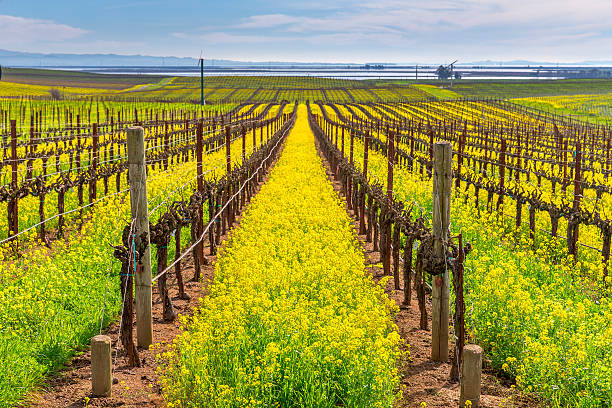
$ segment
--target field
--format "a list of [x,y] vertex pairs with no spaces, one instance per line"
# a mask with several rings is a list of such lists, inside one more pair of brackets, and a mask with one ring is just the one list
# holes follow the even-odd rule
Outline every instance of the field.
[[606,79],[569,79],[565,80],[537,80],[515,81],[511,80],[499,81],[455,81],[453,90],[463,97],[470,98],[490,98],[505,99],[529,97],[567,95],[596,94],[608,93],[612,92],[612,80]]
[[[133,300],[147,263],[146,241],[150,241],[153,300],[164,312],[156,331],[178,318],[181,331],[170,345],[155,344],[157,371],[153,380],[168,407],[206,406],[411,407],[456,405],[460,387],[447,377],[460,340],[483,347],[489,386],[483,387],[484,406],[607,407],[612,399],[612,312],[609,265],[612,230],[612,175],[609,81],[560,81],[541,83],[456,83],[452,91],[442,83],[403,84],[292,77],[207,77],[204,106],[197,105],[200,93],[198,78],[133,78],[21,70],[9,74],[0,84],[1,188],[0,261],[0,407],[33,401],[35,392],[63,395],[63,404],[88,405],[89,379],[74,380],[83,385],[72,392],[39,389],[86,347],[92,337],[121,320],[121,335],[112,340],[113,358],[122,366],[136,365],[139,353],[133,342]],[[140,236],[131,209],[134,180],[128,183],[128,127],[143,127],[150,235]],[[430,352],[432,302],[439,279],[450,281],[450,359],[418,366],[413,362]],[[447,255],[430,259],[437,241],[434,158],[437,142],[451,143],[449,239],[439,241]],[[175,310],[168,287],[184,294],[184,268],[192,269],[205,291],[195,310]],[[123,384],[115,384],[113,399],[130,398]],[[49,87],[62,87],[64,100],[50,99]],[[212,262],[212,281],[203,279],[199,271]],[[104,399],[94,399],[91,406],[104,406]],[[134,367],[134,378],[145,376]]]

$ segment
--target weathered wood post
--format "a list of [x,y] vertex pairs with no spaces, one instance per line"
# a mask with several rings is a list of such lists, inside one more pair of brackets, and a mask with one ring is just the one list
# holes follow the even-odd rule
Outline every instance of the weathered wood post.
[[[10,120],[11,132],[11,175],[11,188],[15,191],[17,190],[18,170],[17,141],[16,120]],[[9,199],[8,208],[8,225],[10,230],[9,237],[12,237],[18,233],[18,200],[16,196]]]
[[[394,133],[387,130],[388,147],[387,156],[388,169],[387,186],[387,199],[386,208],[387,218],[390,218],[392,209],[391,207],[393,195],[393,181],[394,159],[395,154],[394,147]],[[383,262],[384,275],[390,275],[391,247],[391,226],[390,221],[385,228],[386,239],[385,237],[385,244]],[[394,280],[396,286],[399,286],[399,276],[397,275]]]
[[342,158],[344,158],[345,150],[345,127],[346,126],[342,125],[341,140],[341,150]]
[[246,158],[246,128],[243,124],[242,129],[242,161],[244,162]]
[[[582,174],[582,154],[581,145],[578,141],[576,145],[576,150],[574,164],[574,197],[572,211],[576,214],[579,212],[582,195],[582,184],[581,180]],[[567,238],[568,244],[568,252],[573,255],[575,261],[577,258],[577,253],[579,234],[579,221],[573,221],[568,224],[568,234]]]
[[[366,232],[365,217],[365,204],[366,196],[364,187],[362,187],[360,192],[359,213],[360,218],[359,229],[359,234],[363,236]],[[363,177],[367,182],[368,176],[368,162],[369,138],[369,131],[364,134],[364,147],[363,170]]]
[[130,188],[131,216],[135,223],[134,235],[138,236],[146,231],[147,246],[144,254],[141,254],[141,260],[142,268],[137,268],[135,275],[135,298],[137,329],[137,345],[146,349],[153,344],[152,319],[152,281],[151,258],[149,224],[147,191],[144,131],[143,127],[129,127],[127,133],[128,165]]
[[257,127],[255,123],[252,123],[252,129],[253,147],[252,152],[255,153],[257,145],[256,138],[256,129]]
[[[203,173],[202,163],[203,157],[203,123],[200,119],[197,124],[196,135],[196,155],[197,165],[196,169],[197,173],[197,189],[200,194],[204,194]],[[204,260],[204,255],[203,251],[204,245],[202,241],[197,244],[194,259],[194,276],[193,280],[197,282],[200,280],[201,270],[201,264]],[[195,236],[198,238],[204,229],[203,224],[203,206],[198,206],[198,218],[196,222],[191,225],[195,230]]]
[[97,170],[99,159],[99,146],[98,125],[94,122],[92,130],[92,150],[93,154],[92,159],[91,168],[94,179],[90,182],[89,191],[89,204],[96,200],[97,196]]
[[472,408],[478,408],[480,403],[482,363],[482,347],[471,344],[464,347],[463,352],[463,363],[461,373],[461,375],[460,408],[466,407],[466,402],[470,400]]
[[455,336],[455,354],[452,359],[452,364],[450,376],[451,381],[458,381],[460,377],[460,368],[462,363],[465,335],[465,331],[464,312],[465,308],[464,295],[464,256],[465,258],[462,233],[459,236],[459,248],[457,262],[453,275],[453,284],[455,296],[454,332]]
[[505,180],[506,158],[506,151],[507,147],[506,144],[506,140],[502,139],[500,152],[499,159],[499,169],[500,191],[497,203],[497,211],[499,211],[502,219],[503,219],[503,214],[504,207],[503,209],[504,197]]
[[226,126],[226,138],[225,142],[226,150],[226,170],[228,177],[231,172],[231,128],[230,126]]
[[104,335],[97,335],[92,338],[91,343],[91,369],[92,395],[95,397],[110,397],[112,392],[111,337]]
[[[433,251],[436,258],[446,261],[446,247],[450,238],[450,206],[452,175],[452,145],[446,141],[434,143],[433,152],[434,159],[433,184],[433,232],[434,238]],[[432,288],[432,349],[431,356],[433,361],[447,361],[448,357],[449,323],[449,272],[445,270],[434,276]]]
[[455,183],[455,187],[458,192],[460,187],[461,175],[461,170],[463,162],[464,144],[466,140],[467,134],[467,119],[465,122],[463,133],[459,137],[459,151],[457,155],[457,177]]
[[[351,129],[350,134],[350,155],[349,162],[352,167],[354,163],[354,130]],[[347,195],[347,199],[348,207],[351,208],[354,204],[352,201],[352,180],[349,180],[348,183]]]
[[[231,184],[230,180],[231,168],[231,128],[228,124],[226,127],[226,139],[225,143],[226,149],[226,174],[228,182],[227,185],[227,200],[229,200],[231,196]],[[228,204],[226,210],[226,217],[227,229],[230,229],[233,222],[232,215],[231,203]]]

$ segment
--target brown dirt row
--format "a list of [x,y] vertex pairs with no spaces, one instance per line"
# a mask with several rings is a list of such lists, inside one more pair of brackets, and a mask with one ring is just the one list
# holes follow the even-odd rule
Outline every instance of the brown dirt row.
[[[420,329],[420,314],[416,293],[413,289],[411,305],[406,308],[401,308],[395,319],[401,337],[405,342],[404,349],[410,353],[410,360],[403,363],[400,368],[403,388],[403,397],[397,406],[402,407],[458,407],[460,390],[459,384],[450,382],[449,378],[451,367],[451,362],[436,362],[430,359],[431,345],[431,331]],[[481,407],[486,408],[501,407],[516,408],[539,407],[537,401],[523,395],[506,380],[498,377],[485,365],[483,369],[481,399]],[[342,199],[347,211],[354,221],[355,232],[363,248],[368,269],[376,281],[380,281],[384,276],[383,270],[380,266],[381,254],[373,249],[373,243],[367,243],[365,235],[359,235],[359,223],[353,211],[349,209],[346,200]],[[317,141],[317,147],[329,179],[340,196],[344,198],[341,183],[335,180],[329,164],[320,150]],[[402,290],[398,291],[394,290],[394,284],[392,279],[386,283],[385,292],[400,306],[403,301],[403,282],[401,279]],[[428,294],[426,298],[426,305],[428,316],[431,320],[431,298]],[[451,344],[449,348],[449,355],[453,355],[455,347]],[[451,333],[449,338],[453,338]]]

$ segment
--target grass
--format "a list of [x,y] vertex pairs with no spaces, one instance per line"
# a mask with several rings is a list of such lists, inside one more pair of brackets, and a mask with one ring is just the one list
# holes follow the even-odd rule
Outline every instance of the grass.
[[120,90],[129,88],[139,85],[154,83],[158,82],[165,77],[159,76],[127,75],[111,74],[101,74],[64,70],[57,70],[26,68],[3,68],[2,73],[3,74],[2,81],[17,83],[22,84],[36,85],[48,87],[57,87],[90,88]]
[[612,124],[612,93],[607,94],[585,95],[563,96],[543,97],[521,98],[513,100],[513,102],[526,106],[549,112],[574,118],[583,121],[598,124],[608,125]]
[[441,88],[436,86],[423,84],[417,84],[412,86],[426,93],[427,93],[440,100],[444,100],[455,99],[461,98],[461,95],[447,88]]
[[[474,81],[462,80],[454,81],[454,91],[464,97],[471,98],[496,98],[505,99],[540,96],[568,95],[612,93],[612,80],[608,79],[568,79],[566,80],[530,80],[526,81],[512,80],[497,81],[490,80]],[[427,82],[433,85],[447,84],[449,81],[438,81],[436,82]]]

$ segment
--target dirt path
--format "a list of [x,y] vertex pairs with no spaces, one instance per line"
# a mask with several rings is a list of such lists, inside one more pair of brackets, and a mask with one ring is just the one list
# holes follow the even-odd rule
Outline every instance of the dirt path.
[[[405,387],[402,400],[398,403],[400,407],[421,407],[423,402],[428,407],[457,407],[459,403],[460,384],[450,382],[449,377],[451,366],[450,362],[435,362],[430,359],[431,345],[431,331],[420,329],[420,314],[416,293],[413,289],[410,307],[400,309],[395,320],[399,328],[399,333],[406,343],[406,347],[410,354],[410,361],[405,363],[401,368],[402,383]],[[505,407],[535,407],[539,406],[537,402],[523,395],[505,380],[499,378],[487,367],[486,362],[483,368],[481,404],[482,408]],[[382,267],[375,266],[381,262],[381,254],[373,249],[373,243],[366,243],[366,235],[359,235],[359,222],[354,220],[353,225],[363,247],[369,269],[377,282],[384,277]],[[343,199],[348,213],[355,220],[355,213],[346,206],[340,183],[336,181],[328,163],[322,154],[317,141],[317,146],[328,176],[335,189]],[[403,298],[403,291],[395,291],[392,278],[387,283],[385,291],[398,306],[402,304]],[[431,319],[431,297],[427,294],[426,305],[429,319]],[[449,354],[454,353],[454,348],[451,343]]]

